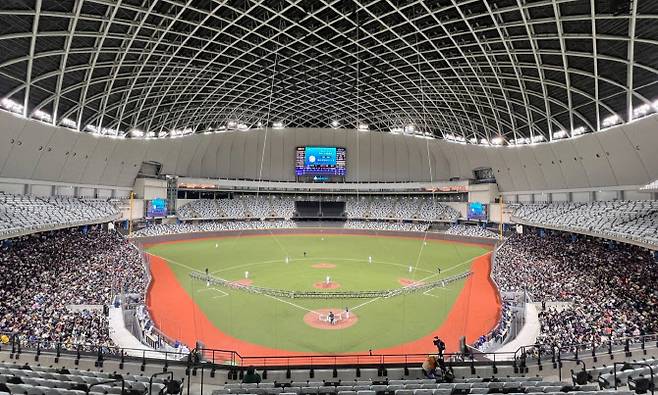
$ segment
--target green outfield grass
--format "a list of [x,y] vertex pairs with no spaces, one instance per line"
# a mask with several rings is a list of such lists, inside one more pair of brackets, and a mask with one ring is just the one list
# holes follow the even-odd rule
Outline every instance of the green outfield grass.
[[[232,280],[244,279],[246,270],[255,286],[293,290],[314,290],[314,283],[323,281],[327,275],[341,285],[340,290],[372,290],[398,288],[400,278],[427,281],[448,277],[468,270],[473,259],[487,252],[486,248],[465,244],[431,241],[425,242],[421,239],[351,235],[271,235],[196,240],[151,246],[148,252],[166,259],[180,283],[218,329],[227,334],[252,343],[285,350],[322,353],[353,352],[390,347],[423,337],[441,325],[464,284],[464,280],[427,292],[383,299],[357,299],[333,300],[281,299],[218,287],[206,287],[206,283],[190,280],[189,273],[193,270],[202,272],[206,268],[216,277]],[[358,316],[358,323],[342,330],[328,330],[312,328],[303,321],[303,316],[314,309],[347,307]],[[335,264],[335,269],[317,269],[312,266],[321,263]],[[367,263],[370,255],[373,262]]]

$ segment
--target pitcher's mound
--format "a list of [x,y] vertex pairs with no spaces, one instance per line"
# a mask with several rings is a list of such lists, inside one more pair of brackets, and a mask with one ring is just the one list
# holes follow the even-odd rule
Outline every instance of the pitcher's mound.
[[232,281],[233,284],[238,285],[249,286],[253,284],[253,280],[249,279],[242,279],[240,280]]
[[[337,308],[333,309],[316,309],[315,311],[307,313],[304,317],[304,322],[308,325],[314,328],[332,330],[344,329],[353,326],[358,321],[358,317],[355,313],[349,312],[349,318],[344,310],[344,309]],[[335,316],[335,320],[333,326],[328,320],[329,312],[333,312]]]
[[336,267],[336,265],[335,264],[327,263],[318,263],[313,265],[310,267],[317,269],[332,269]]
[[399,278],[398,280],[399,284],[406,287],[407,286],[415,286],[422,285],[425,283],[421,281],[418,281],[406,278]]
[[335,289],[340,288],[341,284],[332,281],[328,283],[321,281],[322,282],[318,282],[314,283],[314,288],[319,289]]

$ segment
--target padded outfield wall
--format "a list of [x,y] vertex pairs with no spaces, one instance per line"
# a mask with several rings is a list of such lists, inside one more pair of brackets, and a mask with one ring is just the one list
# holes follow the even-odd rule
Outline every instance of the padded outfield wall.
[[141,248],[148,245],[174,241],[190,240],[238,235],[242,236],[255,235],[284,234],[297,234],[301,235],[330,233],[335,234],[358,235],[374,235],[400,237],[426,238],[429,240],[440,240],[487,245],[495,248],[499,240],[489,239],[491,238],[468,237],[432,232],[383,231],[378,231],[355,229],[331,228],[297,228],[295,229],[279,229],[257,230],[227,231],[209,232],[187,233],[158,236],[142,237],[136,237],[132,240]]

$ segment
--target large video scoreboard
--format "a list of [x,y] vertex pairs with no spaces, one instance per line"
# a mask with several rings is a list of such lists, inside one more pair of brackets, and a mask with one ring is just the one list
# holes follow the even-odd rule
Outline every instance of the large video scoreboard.
[[337,147],[316,147],[308,146],[306,147],[297,147],[296,152],[296,163],[295,172],[296,176],[318,175],[321,176],[346,176],[346,152],[345,148]]

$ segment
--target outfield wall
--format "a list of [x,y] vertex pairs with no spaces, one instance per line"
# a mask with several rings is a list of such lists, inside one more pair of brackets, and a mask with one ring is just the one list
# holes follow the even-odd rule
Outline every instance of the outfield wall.
[[433,232],[386,231],[380,231],[356,229],[328,228],[293,228],[291,229],[274,229],[262,230],[258,229],[250,230],[187,233],[157,236],[143,237],[136,237],[132,240],[141,247],[161,243],[200,239],[218,237],[251,236],[284,235],[320,235],[324,234],[333,235],[357,235],[401,237],[435,240],[475,244],[482,245],[493,248],[498,244],[499,240],[495,239],[474,237],[470,237]]

